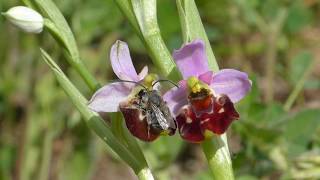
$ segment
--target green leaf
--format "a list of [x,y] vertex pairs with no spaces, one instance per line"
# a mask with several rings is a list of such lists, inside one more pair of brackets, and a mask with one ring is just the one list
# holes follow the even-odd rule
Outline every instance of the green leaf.
[[308,109],[310,110],[304,110],[300,112],[299,112],[287,120],[283,127],[284,129],[284,137],[287,143],[288,147],[288,153],[289,157],[294,157],[305,151],[307,149],[307,145],[311,142],[313,136],[315,136],[316,130],[320,127],[320,123],[319,119],[320,115],[320,110],[316,109],[312,110]]
[[69,52],[74,61],[78,62],[79,60],[80,62],[80,58],[75,39],[71,30],[63,15],[62,15],[60,11],[54,3],[50,0],[34,0],[37,5],[49,18],[54,24],[57,29],[58,29],[59,33],[62,37],[63,41]]
[[293,58],[290,63],[289,76],[290,80],[292,84],[296,84],[298,80],[302,77],[304,73],[309,66],[312,61],[312,54],[308,51],[301,51],[294,57]]
[[144,36],[147,36],[158,32],[159,30],[157,22],[157,17],[156,0],[131,0],[132,5],[135,16],[139,25],[141,31]]
[[99,83],[95,79],[88,71],[87,69],[80,59],[79,51],[78,50],[74,36],[64,17],[60,11],[54,3],[50,0],[34,0],[37,6],[41,9],[43,13],[47,15],[50,20],[45,20],[45,24],[52,34],[57,40],[60,43],[65,47],[66,54],[66,58],[72,66],[80,75],[84,80],[90,89],[93,91],[97,90],[97,88],[100,87]]
[[195,39],[201,39],[205,42],[206,46],[206,52],[208,59],[210,69],[214,71],[218,71],[218,66],[214,55],[209,41],[207,36],[203,25],[198,11],[195,3],[194,0],[176,0],[177,4],[182,30],[184,42],[186,43]]
[[298,0],[294,2],[289,9],[288,18],[285,25],[285,29],[291,33],[296,33],[298,32],[311,23],[312,19],[312,12],[311,8],[308,8],[305,3],[301,0]]

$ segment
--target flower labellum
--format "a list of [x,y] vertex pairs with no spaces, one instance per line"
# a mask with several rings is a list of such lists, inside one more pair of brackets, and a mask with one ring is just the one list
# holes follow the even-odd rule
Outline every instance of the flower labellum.
[[129,49],[126,43],[118,40],[111,48],[110,58],[113,71],[117,75],[120,80],[117,82],[111,83],[102,87],[94,94],[89,102],[88,107],[92,110],[98,112],[122,112],[124,117],[126,126],[132,135],[144,141],[152,141],[161,135],[174,135],[176,128],[175,120],[165,102],[157,90],[153,90],[156,83],[157,76],[153,74],[148,75],[148,69],[146,65],[138,76],[134,67],[129,53]]
[[172,54],[184,79],[179,82],[179,88],[173,88],[164,95],[164,99],[167,103],[169,107],[175,115],[181,137],[186,140],[192,142],[200,142],[213,134],[221,135],[225,132],[233,121],[239,118],[239,114],[234,107],[234,103],[237,102],[245,96],[251,90],[251,83],[246,73],[231,69],[224,69],[215,73],[209,70],[208,63],[205,51],[205,46],[203,40],[194,40]]
[[124,102],[120,103],[120,109],[126,121],[126,125],[132,134],[142,140],[147,141],[151,141],[157,138],[160,134],[165,135],[172,135],[175,133],[176,127],[175,119],[172,116],[169,109],[157,90],[153,90],[141,89],[135,96],[135,97]]
[[17,6],[8,10],[7,12],[3,13],[2,14],[13,24],[21,29],[26,32],[33,33],[38,33],[42,32],[44,23],[43,17],[36,11],[30,8],[23,6]]

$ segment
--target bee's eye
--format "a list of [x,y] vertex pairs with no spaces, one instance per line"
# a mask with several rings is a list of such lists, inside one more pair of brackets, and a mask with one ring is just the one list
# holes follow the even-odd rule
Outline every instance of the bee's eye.
[[145,91],[147,90],[143,89],[139,91],[138,96],[141,97],[145,96],[147,92]]

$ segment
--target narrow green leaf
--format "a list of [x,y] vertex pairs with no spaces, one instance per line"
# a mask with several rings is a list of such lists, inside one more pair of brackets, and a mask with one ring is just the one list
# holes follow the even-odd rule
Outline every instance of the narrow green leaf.
[[55,4],[50,0],[34,0],[37,5],[49,18],[54,24],[58,31],[70,54],[74,61],[79,62],[80,58],[75,39],[71,30],[63,15],[62,14]]
[[47,15],[49,19],[45,19],[45,25],[53,36],[60,44],[64,46],[65,49],[68,53],[65,54],[68,61],[72,66],[80,75],[84,80],[90,89],[93,91],[97,90],[100,86],[93,76],[89,72],[85,66],[80,59],[79,51],[78,50],[74,36],[64,17],[60,11],[56,6],[51,0],[34,0],[37,5],[43,12],[43,13]]
[[157,21],[156,0],[131,0],[133,9],[134,12],[141,31],[144,36],[146,36],[151,35],[160,31],[158,27]]
[[185,13],[183,7],[184,7],[181,0],[178,0],[176,1],[179,15],[181,27],[182,30],[183,42],[188,42],[189,37],[188,36],[189,32],[188,34],[189,28],[187,22]]

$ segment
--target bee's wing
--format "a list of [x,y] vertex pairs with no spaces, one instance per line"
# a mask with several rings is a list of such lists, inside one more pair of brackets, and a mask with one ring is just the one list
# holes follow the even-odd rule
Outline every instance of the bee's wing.
[[159,124],[162,128],[163,129],[165,130],[168,129],[169,125],[167,121],[166,117],[160,109],[160,108],[153,104],[151,104],[151,108],[155,117]]

